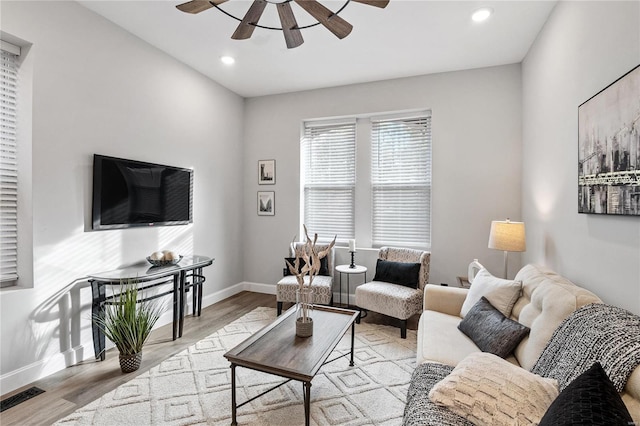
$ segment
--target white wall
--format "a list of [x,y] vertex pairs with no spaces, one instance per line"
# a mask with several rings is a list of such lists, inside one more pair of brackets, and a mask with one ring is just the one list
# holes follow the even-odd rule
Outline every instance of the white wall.
[[[487,249],[490,222],[494,219],[520,219],[521,157],[521,79],[520,64],[440,74],[248,99],[245,112],[245,208],[244,219],[246,246],[245,281],[275,284],[282,275],[283,258],[287,253],[288,244],[297,233],[300,221],[299,202],[300,126],[304,119],[415,109],[432,109],[433,166],[431,282],[456,284],[455,276],[466,275],[468,263],[476,257],[497,275],[502,273],[502,253]],[[257,185],[257,162],[261,159],[276,159],[276,186],[261,186]],[[257,190],[275,190],[275,216],[256,216],[256,194]],[[372,279],[377,251],[358,250],[356,261],[370,268]],[[510,264],[511,276],[520,268],[519,255],[514,255]],[[348,263],[348,253],[343,248],[337,252],[338,263]]]
[[578,106],[632,68],[640,63],[640,2],[577,2],[567,1],[557,5],[523,63],[523,211],[528,233],[528,248],[523,261],[545,264],[575,282],[595,292],[606,302],[640,313],[640,218],[577,214]]
[[[33,66],[33,134],[33,282],[22,283],[26,288],[0,291],[1,335],[1,394],[39,377],[93,355],[90,327],[90,290],[78,280],[90,273],[113,269],[142,259],[157,248],[173,248],[183,254],[201,254],[217,258],[213,266],[206,269],[205,297],[211,298],[226,288],[242,281],[242,216],[237,213],[244,207],[242,129],[243,99],[74,2],[2,2],[1,29],[34,44],[29,52]],[[90,232],[92,157],[95,153],[194,168],[194,224],[187,226]]]

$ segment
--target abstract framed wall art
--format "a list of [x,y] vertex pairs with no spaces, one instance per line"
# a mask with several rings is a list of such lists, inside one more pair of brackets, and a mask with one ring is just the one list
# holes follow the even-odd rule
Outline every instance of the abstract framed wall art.
[[578,150],[578,213],[640,216],[640,64],[578,107]]

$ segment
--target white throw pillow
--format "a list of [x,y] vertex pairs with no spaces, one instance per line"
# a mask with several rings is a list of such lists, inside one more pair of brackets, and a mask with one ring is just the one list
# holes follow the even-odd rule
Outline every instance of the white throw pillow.
[[483,267],[475,277],[464,302],[461,309],[460,316],[464,318],[471,308],[480,300],[482,296],[486,297],[488,301],[506,317],[509,318],[513,307],[520,295],[522,284],[520,281],[509,280],[498,278],[494,276]]
[[429,393],[429,397],[434,403],[447,408],[451,411],[465,418],[476,425],[506,426],[519,425],[537,425],[559,393],[556,380],[538,376],[499,357],[489,353],[477,352],[468,356],[459,363],[446,378],[436,384]]

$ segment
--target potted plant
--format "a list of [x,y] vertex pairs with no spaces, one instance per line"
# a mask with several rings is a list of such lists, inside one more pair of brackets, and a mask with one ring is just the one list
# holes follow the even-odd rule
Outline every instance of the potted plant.
[[[330,252],[336,241],[336,236],[328,247],[319,252],[316,246],[318,234],[314,234],[313,241],[309,236],[306,226],[303,224],[306,240],[306,247],[301,258],[297,256],[293,264],[287,260],[288,267],[291,274],[295,275],[299,286],[296,292],[296,297],[297,301],[296,306],[297,313],[296,326],[296,335],[300,337],[310,337],[313,333],[313,321],[311,317],[311,311],[313,304],[313,295],[312,286],[314,278],[320,271],[321,261]],[[308,284],[304,284],[304,276],[309,274]],[[300,263],[301,260],[305,262],[301,267]]]
[[142,358],[142,348],[149,336],[154,326],[164,310],[164,306],[160,304],[146,300],[138,301],[138,290],[135,283],[121,284],[121,293],[111,302],[105,303],[104,309],[101,314],[94,316],[93,321],[103,332],[105,336],[115,344],[119,351],[119,359],[122,372],[127,373],[139,369]]

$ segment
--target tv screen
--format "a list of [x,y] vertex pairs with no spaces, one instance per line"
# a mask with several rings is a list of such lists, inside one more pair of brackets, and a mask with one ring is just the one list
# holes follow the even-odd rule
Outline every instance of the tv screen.
[[93,204],[92,208],[93,226],[94,230],[125,228],[139,226],[179,225],[192,223],[192,194],[193,170],[189,169],[104,156],[95,154],[93,169]]

